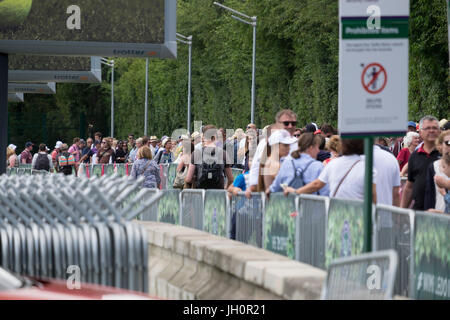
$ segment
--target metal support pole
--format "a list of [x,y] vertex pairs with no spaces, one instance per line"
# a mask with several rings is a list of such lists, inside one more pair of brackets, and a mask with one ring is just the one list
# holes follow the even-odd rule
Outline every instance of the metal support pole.
[[251,102],[251,123],[255,123],[255,76],[256,56],[256,27],[257,23],[256,22],[257,18],[256,17],[252,17],[253,23],[253,47],[252,76],[252,90],[251,97],[252,101]]
[[192,36],[190,36],[189,43],[189,62],[188,81],[188,97],[187,124],[187,130],[190,135],[191,133],[191,78],[192,58]]
[[363,252],[372,252],[372,204],[373,200],[372,193],[372,187],[373,181],[372,177],[373,167],[373,137],[366,137],[364,140],[365,164],[365,175],[364,198],[364,239]]
[[8,123],[8,55],[0,52],[0,175],[5,174],[6,172],[6,155],[7,145]]
[[450,0],[447,0],[447,11],[448,33],[448,38],[449,54],[449,70],[450,68]]
[[149,64],[149,60],[150,59],[146,58],[146,71],[145,90],[145,105],[144,132],[144,136],[147,136],[148,134],[148,74]]
[[113,139],[114,135],[114,62],[112,65],[111,88],[111,136]]

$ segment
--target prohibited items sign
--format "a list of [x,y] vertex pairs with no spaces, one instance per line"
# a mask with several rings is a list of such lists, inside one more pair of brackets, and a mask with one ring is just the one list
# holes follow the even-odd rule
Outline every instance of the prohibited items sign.
[[383,91],[386,86],[387,82],[387,73],[385,69],[381,64],[377,63],[371,63],[365,67],[362,73],[361,81],[363,87],[368,93],[373,94],[377,94]]

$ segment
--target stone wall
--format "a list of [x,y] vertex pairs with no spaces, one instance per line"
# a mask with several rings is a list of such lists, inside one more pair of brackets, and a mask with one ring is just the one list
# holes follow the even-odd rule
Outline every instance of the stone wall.
[[163,298],[189,300],[193,299],[208,300],[225,299],[230,300],[253,299],[257,300],[274,299],[319,299],[321,291],[326,275],[325,271],[255,247],[193,229],[156,222],[138,222],[147,228],[149,245],[149,294]]

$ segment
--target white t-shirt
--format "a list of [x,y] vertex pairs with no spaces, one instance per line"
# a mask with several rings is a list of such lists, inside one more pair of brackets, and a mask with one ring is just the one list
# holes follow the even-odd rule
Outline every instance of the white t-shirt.
[[[333,160],[327,164],[319,176],[318,179],[324,183],[328,184],[330,189],[330,197],[348,199],[364,200],[364,189],[365,163],[363,157],[356,155],[352,155],[348,156],[343,156]],[[341,184],[336,194],[334,194],[339,184],[345,175],[358,160],[360,160],[350,171]],[[376,184],[376,171],[374,167],[373,172],[373,183]]]
[[391,153],[381,149],[379,146],[374,146],[373,152],[374,166],[376,170],[377,174],[377,182],[376,186],[377,196],[377,204],[383,204],[392,206],[393,202],[393,188],[401,186],[400,170],[398,162],[396,158]]
[[[249,182],[250,186],[257,185],[258,185],[259,170],[261,158],[266,144],[266,139],[262,139],[259,143],[255,152],[249,174]],[[294,142],[294,143],[290,145],[290,153],[297,150],[298,148],[298,142]]]

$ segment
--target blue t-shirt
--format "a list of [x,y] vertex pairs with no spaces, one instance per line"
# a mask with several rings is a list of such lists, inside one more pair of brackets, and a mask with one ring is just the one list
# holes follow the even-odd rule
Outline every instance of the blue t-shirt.
[[249,173],[249,171],[246,172],[242,174],[239,174],[235,179],[232,186],[240,188],[242,191],[246,191],[246,187],[245,176],[243,175],[248,175]]

